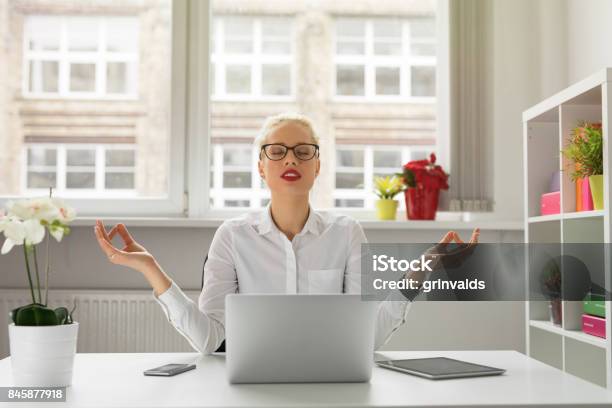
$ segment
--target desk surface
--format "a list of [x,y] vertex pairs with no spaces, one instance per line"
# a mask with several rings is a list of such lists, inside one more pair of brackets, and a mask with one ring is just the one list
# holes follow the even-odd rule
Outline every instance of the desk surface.
[[[441,352],[391,352],[377,353],[376,359],[417,358],[431,356],[444,356],[507,369],[503,376],[433,381],[376,367],[370,383],[302,384],[264,384],[230,385],[226,379],[224,355],[201,356],[196,353],[80,353],[76,355],[72,386],[67,388],[66,403],[18,403],[19,408],[60,406],[65,407],[258,407],[268,406],[279,407],[369,407],[432,406],[467,407],[475,406],[520,407],[548,405],[569,407],[612,406],[612,392],[587,382],[513,351],[445,351]],[[197,369],[171,377],[152,377],[142,375],[143,370],[168,363],[189,362],[197,360]],[[10,357],[0,361],[0,386],[12,386]]]

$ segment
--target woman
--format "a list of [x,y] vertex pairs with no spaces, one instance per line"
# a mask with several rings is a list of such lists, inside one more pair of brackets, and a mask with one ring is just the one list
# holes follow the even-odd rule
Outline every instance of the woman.
[[[123,265],[141,272],[152,286],[154,297],[162,307],[168,319],[196,350],[206,354],[214,352],[225,338],[224,327],[224,297],[230,293],[360,293],[361,273],[361,244],[367,241],[360,224],[352,217],[315,212],[309,204],[309,193],[320,170],[318,138],[311,123],[306,117],[296,114],[281,114],[267,119],[256,142],[260,148],[258,167],[260,175],[270,189],[271,199],[266,209],[260,212],[252,212],[237,218],[226,220],[216,231],[209,250],[204,272],[204,285],[197,305],[191,301],[165,272],[150,253],[133,239],[124,224],[115,225],[108,234],[100,219],[96,222],[95,233],[100,246],[112,263]],[[375,334],[375,347],[379,348],[404,321],[410,301],[389,301],[380,303]],[[462,242],[458,235],[451,231],[446,234],[441,243]],[[110,241],[116,234],[120,235],[126,245],[122,250],[115,248]],[[470,243],[477,243],[479,231],[475,229]],[[414,274],[411,278],[422,281],[424,277]]]

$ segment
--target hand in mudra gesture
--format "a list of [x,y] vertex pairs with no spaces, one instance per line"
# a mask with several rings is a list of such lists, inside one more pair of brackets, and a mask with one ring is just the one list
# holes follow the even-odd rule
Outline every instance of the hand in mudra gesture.
[[[96,224],[94,228],[98,243],[110,262],[128,267],[142,272],[148,267],[155,263],[154,257],[141,245],[135,241],[128,231],[126,226],[120,223],[111,228],[108,234],[101,220],[96,220]],[[116,234],[119,234],[124,244],[123,248],[119,249],[114,246],[111,241]]]
[[[458,233],[454,231],[450,231],[435,245],[427,251],[424,256],[433,258],[433,264],[436,265],[440,262],[447,267],[454,267],[458,266],[472,254],[478,242],[480,231],[478,227],[473,230],[469,243],[465,243],[461,238]],[[448,245],[453,243],[457,244],[455,248],[448,250]]]

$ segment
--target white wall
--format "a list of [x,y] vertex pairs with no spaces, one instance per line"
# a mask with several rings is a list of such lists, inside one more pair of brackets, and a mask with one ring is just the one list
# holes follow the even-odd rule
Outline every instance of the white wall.
[[568,33],[568,83],[573,83],[604,67],[612,66],[612,49],[610,45],[612,41],[612,2],[608,0],[566,0],[568,21],[567,27]]

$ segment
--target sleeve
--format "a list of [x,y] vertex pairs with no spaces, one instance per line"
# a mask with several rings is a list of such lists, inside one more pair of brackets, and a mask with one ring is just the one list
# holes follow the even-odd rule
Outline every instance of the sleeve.
[[[375,348],[376,350],[388,342],[394,332],[405,322],[407,314],[411,306],[411,302],[406,300],[386,300],[379,302],[375,333]],[[349,229],[347,262],[344,277],[344,292],[349,293],[361,294],[361,277],[362,279],[361,262],[362,257],[361,248],[361,243],[366,244],[367,240],[363,228],[355,219]]]
[[197,304],[185,295],[178,285],[173,281],[169,289],[158,296],[153,292],[153,296],[161,306],[168,320],[193,348],[203,354],[209,354],[215,351],[225,338],[224,323],[224,300],[226,294],[237,292],[237,281],[232,252],[232,238],[231,229],[224,223],[219,228],[213,237],[204,271],[204,285]]

